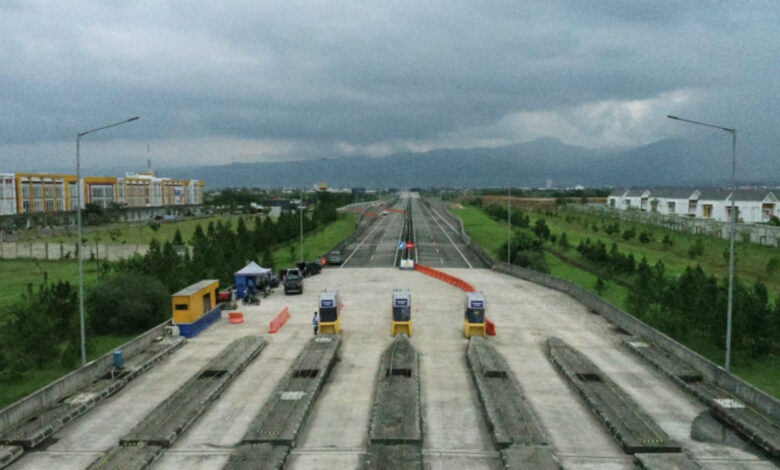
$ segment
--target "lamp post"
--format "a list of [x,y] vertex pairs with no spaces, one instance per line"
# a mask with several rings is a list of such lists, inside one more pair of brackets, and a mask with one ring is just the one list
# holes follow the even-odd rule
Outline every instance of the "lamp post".
[[735,128],[730,128],[682,118],[671,115],[667,115],[668,118],[697,125],[718,129],[730,133],[732,137],[732,161],[731,184],[731,211],[729,241],[728,293],[727,308],[726,352],[725,361],[725,370],[730,372],[731,341],[732,325],[733,297],[734,271],[734,253],[735,237],[737,217],[735,205],[736,193],[737,189],[736,184],[736,146],[737,132]]
[[82,205],[82,191],[80,187],[80,139],[85,135],[127,123],[137,120],[140,117],[136,116],[125,120],[97,128],[78,133],[76,143],[76,176],[77,206],[77,242],[79,303],[80,330],[81,352],[82,366],[86,364],[86,345],[85,330],[84,307],[83,270],[82,235],[82,223],[81,219]]
[[511,207],[510,203],[511,193],[511,185],[507,190],[507,214],[508,218],[507,229],[507,264],[511,264]]
[[302,188],[301,193],[301,201],[299,209],[300,221],[300,233],[301,263],[305,260],[304,255],[304,251],[303,228],[303,199],[304,191]]

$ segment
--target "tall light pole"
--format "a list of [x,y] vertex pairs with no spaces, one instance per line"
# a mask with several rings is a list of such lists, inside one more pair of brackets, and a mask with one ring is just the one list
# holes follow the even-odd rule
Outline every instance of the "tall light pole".
[[737,132],[735,128],[730,128],[682,118],[671,115],[667,115],[668,118],[697,125],[718,129],[732,134],[732,161],[731,184],[731,218],[730,223],[729,246],[728,290],[727,311],[726,349],[725,364],[725,370],[730,372],[731,341],[732,327],[733,292],[734,276],[734,253],[735,237],[737,218],[735,203],[737,189],[736,184],[736,148]]
[[97,128],[78,133],[76,142],[77,146],[76,151],[76,176],[77,206],[77,238],[78,276],[79,298],[80,333],[82,366],[86,364],[86,346],[85,329],[84,306],[83,271],[82,232],[82,222],[81,218],[82,206],[82,191],[80,187],[80,139],[85,135],[113,127],[137,120],[140,117],[136,116],[125,120]]
[[305,190],[301,189],[301,201],[299,209],[300,219],[300,234],[301,262],[305,261],[304,255],[304,251],[303,228],[303,196]]
[[511,264],[511,208],[510,204],[511,192],[511,185],[507,190],[507,211],[508,219],[507,226],[507,264]]

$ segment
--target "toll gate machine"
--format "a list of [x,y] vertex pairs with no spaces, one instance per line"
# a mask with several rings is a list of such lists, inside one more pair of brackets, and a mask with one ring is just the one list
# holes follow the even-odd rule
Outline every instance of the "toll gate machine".
[[343,306],[338,290],[325,290],[320,292],[319,301],[319,318],[320,316],[319,330],[321,334],[336,334],[340,333],[340,322],[341,310]]
[[472,336],[479,336],[486,337],[485,315],[486,301],[484,294],[479,291],[466,293],[466,300],[464,318],[464,335],[467,339]]
[[391,335],[394,337],[399,334],[405,334],[410,337],[412,334],[411,311],[411,291],[408,289],[394,289],[392,295],[392,322]]

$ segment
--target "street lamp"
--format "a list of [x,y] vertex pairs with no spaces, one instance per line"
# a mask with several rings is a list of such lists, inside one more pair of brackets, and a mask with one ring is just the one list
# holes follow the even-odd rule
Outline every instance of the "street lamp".
[[511,207],[510,203],[511,193],[511,186],[509,186],[507,190],[507,214],[508,218],[507,227],[507,264],[511,264]]
[[301,189],[301,199],[299,208],[300,224],[300,232],[301,262],[305,261],[304,260],[304,251],[303,228],[303,199],[304,191],[305,190]]
[[77,208],[77,235],[78,239],[77,243],[79,299],[80,331],[82,366],[86,364],[86,347],[85,328],[84,309],[83,274],[83,255],[81,247],[82,241],[82,224],[81,220],[82,202],[81,188],[79,188],[80,180],[80,139],[85,135],[120,125],[137,120],[140,117],[136,116],[123,121],[78,133],[76,142],[77,146],[76,151],[76,176]]
[[697,125],[718,129],[732,134],[732,162],[731,185],[731,213],[729,243],[729,258],[727,316],[726,346],[725,367],[726,372],[730,370],[731,340],[732,322],[734,271],[734,253],[735,237],[737,217],[735,205],[736,193],[736,142],[737,136],[735,128],[729,128],[697,121],[686,119],[671,115],[667,115],[668,118]]

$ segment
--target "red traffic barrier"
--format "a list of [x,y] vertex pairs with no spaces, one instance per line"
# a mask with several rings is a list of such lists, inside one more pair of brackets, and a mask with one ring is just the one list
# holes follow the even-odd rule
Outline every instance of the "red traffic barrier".
[[234,324],[238,324],[243,323],[244,319],[243,318],[243,313],[241,312],[229,312],[228,315],[229,319],[229,323]]
[[269,333],[276,333],[286,322],[290,317],[289,311],[288,307],[283,308],[271,321],[269,327]]
[[448,283],[467,292],[474,292],[476,289],[468,283],[460,279],[430,267],[415,263],[414,269],[430,276]]
[[495,336],[496,335],[495,324],[491,321],[489,319],[485,318],[486,330],[487,335],[491,336]]

